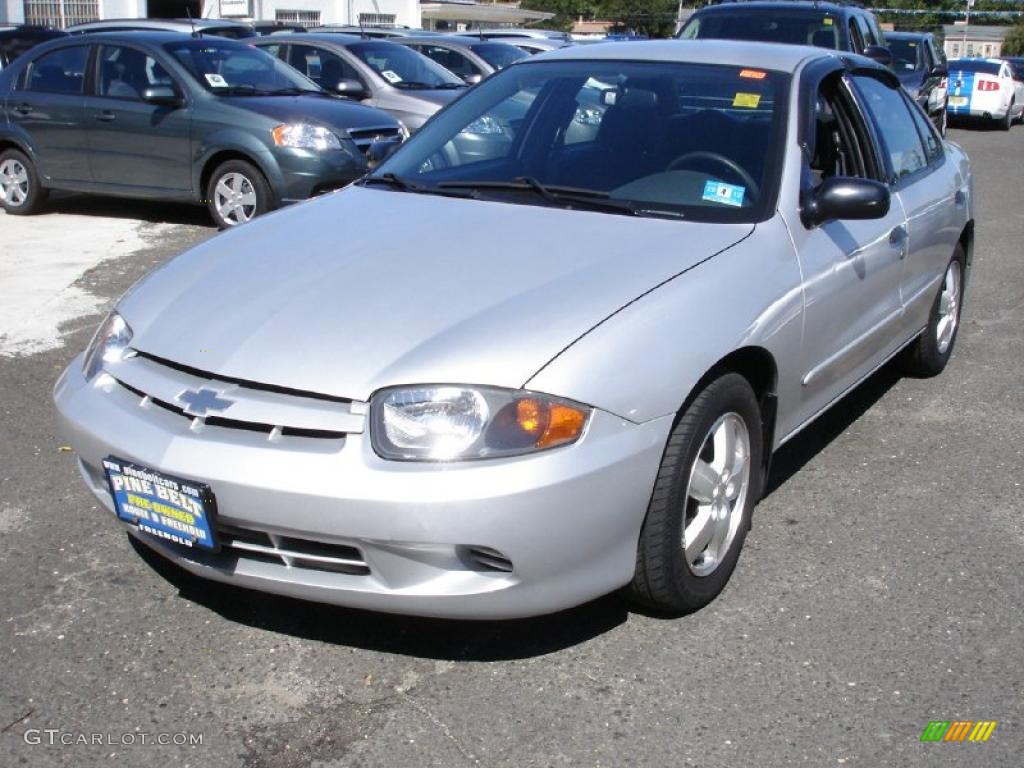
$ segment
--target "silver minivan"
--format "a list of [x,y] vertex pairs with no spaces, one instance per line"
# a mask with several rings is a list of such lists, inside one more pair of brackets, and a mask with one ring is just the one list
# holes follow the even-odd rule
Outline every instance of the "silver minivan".
[[389,41],[332,33],[277,35],[253,43],[277,56],[326,89],[388,112],[400,121],[411,133],[417,131],[435,112],[458,96],[467,86],[466,82],[437,63],[409,48]]

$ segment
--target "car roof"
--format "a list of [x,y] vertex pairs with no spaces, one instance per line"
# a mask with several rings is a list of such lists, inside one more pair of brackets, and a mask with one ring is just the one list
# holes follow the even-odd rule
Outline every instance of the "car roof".
[[357,35],[327,32],[308,32],[306,33],[295,33],[277,34],[261,38],[258,42],[278,44],[286,42],[300,43],[307,42],[314,42],[344,47],[357,43],[393,45],[397,46],[401,44],[384,38],[364,38]]
[[576,60],[587,60],[591,59],[716,64],[792,72],[809,59],[829,57],[838,58],[838,52],[822,48],[771,43],[725,40],[652,40],[648,41],[629,41],[583,46],[568,46],[544,53],[529,61]]
[[887,31],[885,34],[886,39],[899,40],[918,40],[933,37],[932,33],[928,32],[920,32],[902,31],[898,32],[892,31],[893,32]]
[[399,38],[403,42],[428,42],[434,44],[450,44],[465,47],[482,44],[500,44],[511,45],[511,43],[501,39],[483,39],[468,34],[464,35],[440,35],[418,36],[410,36]]
[[251,39],[239,40],[212,35],[193,37],[191,33],[180,32],[169,30],[125,29],[123,30],[109,30],[94,32],[83,31],[82,33],[60,37],[42,44],[50,47],[56,47],[60,43],[68,43],[82,45],[96,41],[133,41],[150,43],[158,45],[163,43],[193,40],[214,41],[218,44],[229,44],[248,45]]
[[92,28],[119,27],[131,27],[161,29],[194,28],[198,29],[213,28],[234,28],[243,29],[251,27],[251,24],[225,19],[209,19],[203,18],[191,20],[187,19],[120,18],[122,19],[109,19],[86,22],[67,27],[67,31],[86,31]]
[[714,13],[728,13],[733,12],[741,14],[749,10],[792,11],[796,13],[807,13],[823,11],[835,15],[839,15],[864,11],[863,7],[837,3],[805,1],[801,0],[756,0],[752,2],[723,2],[698,9],[697,13],[701,14]]

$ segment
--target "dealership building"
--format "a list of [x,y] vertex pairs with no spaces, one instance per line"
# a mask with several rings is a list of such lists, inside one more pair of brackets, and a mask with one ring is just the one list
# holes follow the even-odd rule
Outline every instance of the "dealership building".
[[74,24],[103,19],[144,18],[183,18],[187,16],[247,20],[274,20],[313,26],[325,24],[345,24],[373,26],[400,26],[448,29],[464,29],[466,25],[489,26],[521,24],[548,18],[552,15],[520,9],[517,2],[474,2],[470,0],[434,0],[422,3],[417,0],[0,0],[0,23],[24,23],[63,28]]

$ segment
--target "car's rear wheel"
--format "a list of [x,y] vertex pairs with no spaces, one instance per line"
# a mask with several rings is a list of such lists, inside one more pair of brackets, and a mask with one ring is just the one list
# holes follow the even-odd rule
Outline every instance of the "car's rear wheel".
[[732,372],[713,381],[696,396],[670,434],[639,540],[635,574],[630,589],[635,600],[660,612],[675,614],[692,612],[711,602],[723,589],[734,569],[749,527],[751,514],[761,492],[763,447],[760,410],[755,394],[746,379]]
[[904,371],[912,376],[929,377],[937,375],[943,371],[952,353],[960,323],[966,260],[962,246],[958,245],[947,267],[937,295],[933,303],[927,326],[921,334],[905,351],[902,359]]
[[211,215],[218,226],[223,229],[241,225],[266,212],[271,209],[271,192],[268,184],[260,171],[250,163],[242,160],[229,160],[218,166],[211,176],[207,186],[207,202]]
[[999,127],[1006,132],[1010,130],[1014,121],[1013,114],[1015,104],[1012,99],[1011,102],[1007,109],[1006,115],[1002,120],[998,121]]
[[37,212],[45,202],[48,192],[42,186],[32,161],[21,150],[9,149],[0,153],[0,205],[7,213],[15,215],[27,215]]

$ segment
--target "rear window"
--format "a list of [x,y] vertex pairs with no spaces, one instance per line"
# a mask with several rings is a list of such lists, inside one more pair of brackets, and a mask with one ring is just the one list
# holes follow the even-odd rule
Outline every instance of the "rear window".
[[495,69],[499,70],[521,59],[529,58],[529,54],[513,45],[502,43],[480,43],[472,46],[472,50]]
[[1001,63],[997,62],[991,62],[980,60],[961,59],[949,62],[949,67],[950,71],[970,72],[994,75],[998,75],[1001,68]]
[[734,12],[699,14],[692,17],[679,36],[684,39],[724,39],[809,45],[835,50],[842,48],[839,25],[833,15],[823,12],[788,13],[774,9],[770,11],[752,11],[745,8]]

